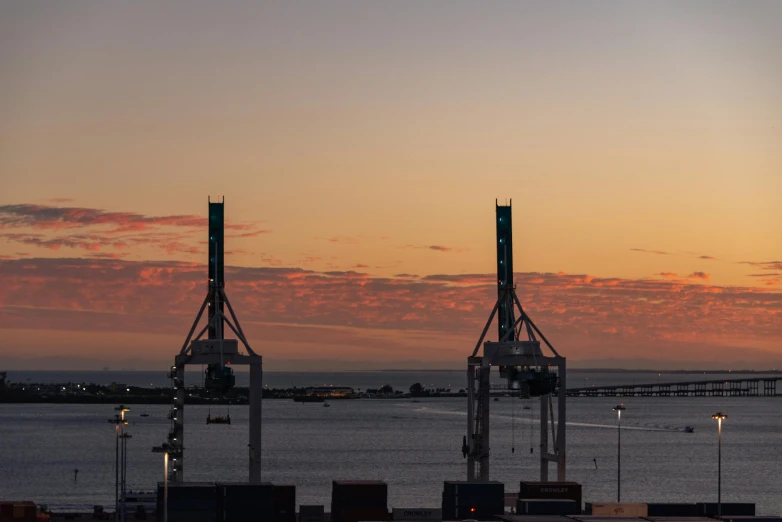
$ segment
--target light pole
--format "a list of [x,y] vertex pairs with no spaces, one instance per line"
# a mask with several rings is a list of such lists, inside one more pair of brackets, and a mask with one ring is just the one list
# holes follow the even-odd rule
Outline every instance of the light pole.
[[163,522],[168,522],[168,476],[169,454],[168,450],[169,448],[168,444],[164,442],[164,444],[158,447],[154,447],[152,451],[158,453],[164,453],[164,487],[163,510]]
[[622,403],[612,409],[617,412],[617,432],[618,436],[617,457],[617,503],[619,503],[621,498],[621,412],[626,409]]
[[721,431],[722,421],[728,417],[723,412],[719,412],[711,416],[718,421],[718,494],[717,513],[718,517],[721,517]]
[[[123,415],[130,409],[122,405],[120,405],[114,409],[119,412],[115,417],[117,425],[117,461],[121,465],[117,466],[115,490],[116,503],[115,510],[115,520],[120,521],[125,521],[125,500],[124,498],[126,489],[125,485],[126,473],[126,450],[127,438],[131,437],[124,432],[124,427],[127,423]],[[122,439],[122,447],[120,450],[119,439]]]
[[121,420],[119,415],[115,415],[113,419],[109,419],[109,422],[115,422],[115,436],[116,440],[115,457],[115,521],[119,521],[119,428]]
[[168,452],[165,452],[164,457],[164,513],[163,522],[168,522],[168,462],[169,456]]

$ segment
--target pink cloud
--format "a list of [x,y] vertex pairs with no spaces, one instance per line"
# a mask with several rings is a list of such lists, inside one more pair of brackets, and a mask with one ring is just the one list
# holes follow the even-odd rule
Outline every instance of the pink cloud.
[[[681,353],[706,355],[724,345],[782,344],[782,292],[775,287],[724,287],[712,285],[699,276],[697,284],[683,280],[599,278],[581,274],[516,273],[519,297],[528,313],[549,338],[566,356],[589,357],[617,355],[647,357],[646,347],[679,344]],[[226,267],[227,292],[245,327],[266,340],[269,325],[283,325],[301,332],[303,328],[340,329],[340,341],[330,350],[348,350],[347,345],[375,351],[375,347],[366,343],[366,334],[380,339],[393,337],[395,342],[385,345],[379,340],[377,350],[413,351],[422,336],[436,338],[446,332],[450,339],[438,354],[461,360],[465,354],[461,347],[475,341],[497,297],[494,276],[487,274],[375,277],[355,271],[316,271],[278,266],[259,267]],[[5,283],[0,289],[0,324],[29,328],[91,332],[96,331],[184,335],[204,293],[205,267],[195,262],[137,262],[112,259],[57,259],[0,260]],[[496,329],[488,334],[496,340]]]
[[743,261],[739,264],[746,264],[758,268],[765,270],[778,270],[782,271],[782,261],[769,261],[759,262],[747,261]]
[[[206,218],[189,215],[151,216],[127,212],[109,212],[99,209],[34,205],[0,205],[0,230],[27,229],[26,231],[0,233],[0,239],[13,242],[54,250],[65,248],[93,251],[104,250],[121,250],[137,246],[148,246],[159,249],[167,255],[191,255],[201,253],[203,249],[198,248],[195,236],[206,225]],[[272,232],[265,229],[258,229],[258,223],[229,223],[225,228],[244,232],[226,236],[238,238],[248,238]],[[79,234],[63,233],[75,228],[81,229]]]

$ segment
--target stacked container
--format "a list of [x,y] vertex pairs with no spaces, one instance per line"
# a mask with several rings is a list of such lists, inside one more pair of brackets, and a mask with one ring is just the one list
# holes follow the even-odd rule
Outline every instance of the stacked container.
[[640,518],[648,516],[648,508],[647,504],[641,503],[586,503],[585,508],[586,515],[601,516],[606,516],[630,518]]
[[0,522],[37,522],[37,513],[35,503],[28,501],[23,502],[0,502]]
[[[723,502],[721,505],[721,511],[722,517],[731,516],[755,516],[755,503],[727,503]],[[697,503],[696,506],[697,515],[711,517],[716,517],[718,510],[718,503]]]
[[331,522],[387,521],[389,517],[387,503],[387,483],[380,481],[333,481],[331,512]]
[[325,518],[325,511],[323,505],[300,505],[299,516],[299,522],[324,522]]
[[296,489],[295,485],[274,485],[274,522],[296,522]]
[[698,516],[696,504],[680,503],[647,503],[647,517],[694,517]]
[[575,501],[570,499],[525,499],[519,498],[516,503],[516,515],[575,515],[580,514],[581,510],[577,506]]
[[504,514],[504,486],[503,482],[490,481],[484,482],[472,481],[445,481],[444,486],[442,508],[442,514],[443,520],[462,520],[467,519],[492,520]]
[[272,522],[274,515],[274,486],[270,483],[257,484],[233,482],[216,483],[217,495],[217,522]]
[[[577,514],[581,513],[582,505],[582,488],[581,484],[574,482],[543,482],[521,481],[520,485],[518,498],[526,500],[530,499],[541,500],[572,500],[576,506],[576,512],[567,514]],[[550,513],[553,514],[563,514],[561,513]]]
[[[215,522],[217,518],[217,489],[214,483],[181,482],[183,483],[168,483],[168,522]],[[164,504],[164,483],[158,483],[157,507],[158,519],[163,520]]]

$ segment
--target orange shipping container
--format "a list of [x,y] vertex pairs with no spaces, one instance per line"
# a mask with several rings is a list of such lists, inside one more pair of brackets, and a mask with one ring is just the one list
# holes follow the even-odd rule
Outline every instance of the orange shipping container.
[[37,522],[36,515],[36,507],[34,503],[29,501],[25,502],[4,502],[0,503],[0,522]]

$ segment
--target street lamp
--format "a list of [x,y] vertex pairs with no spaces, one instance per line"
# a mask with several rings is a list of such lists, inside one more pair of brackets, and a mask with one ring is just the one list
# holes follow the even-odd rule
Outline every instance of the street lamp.
[[163,510],[163,522],[168,522],[168,478],[169,456],[169,445],[166,443],[158,447],[154,447],[152,451],[158,453],[164,453],[164,487]]
[[617,468],[617,503],[619,503],[621,498],[621,412],[626,409],[622,403],[612,409],[617,412],[617,431],[618,435],[617,458],[618,467]]
[[718,495],[717,516],[721,518],[721,431],[722,421],[728,417],[723,412],[719,412],[711,416],[718,421]]
[[113,422],[115,426],[116,449],[115,450],[115,521],[119,521],[119,428],[121,421],[120,415],[116,414],[113,419],[108,419],[108,422]]
[[[115,494],[117,501],[115,515],[115,520],[121,521],[125,521],[125,511],[126,471],[127,439],[131,436],[125,433],[124,428],[128,423],[125,419],[125,413],[131,410],[123,405],[115,406],[115,411],[119,412],[115,417],[117,424],[117,437],[118,441],[117,448],[117,457],[120,464],[119,468],[116,473],[119,484],[115,484]],[[122,448],[119,447],[119,439],[122,439]],[[119,488],[119,493],[116,492]]]
[[[124,481],[124,446],[126,439],[124,432],[124,426],[128,422],[124,419],[124,415],[129,409],[122,405],[113,409],[118,412],[112,419],[108,419],[108,422],[115,424],[115,436],[116,440],[115,459],[115,520],[121,520],[120,505],[120,478],[122,469],[122,476]],[[123,439],[123,459],[121,464],[120,457],[120,439]]]
[[168,452],[165,452],[164,457],[164,517],[163,522],[168,522],[168,464],[169,456]]

